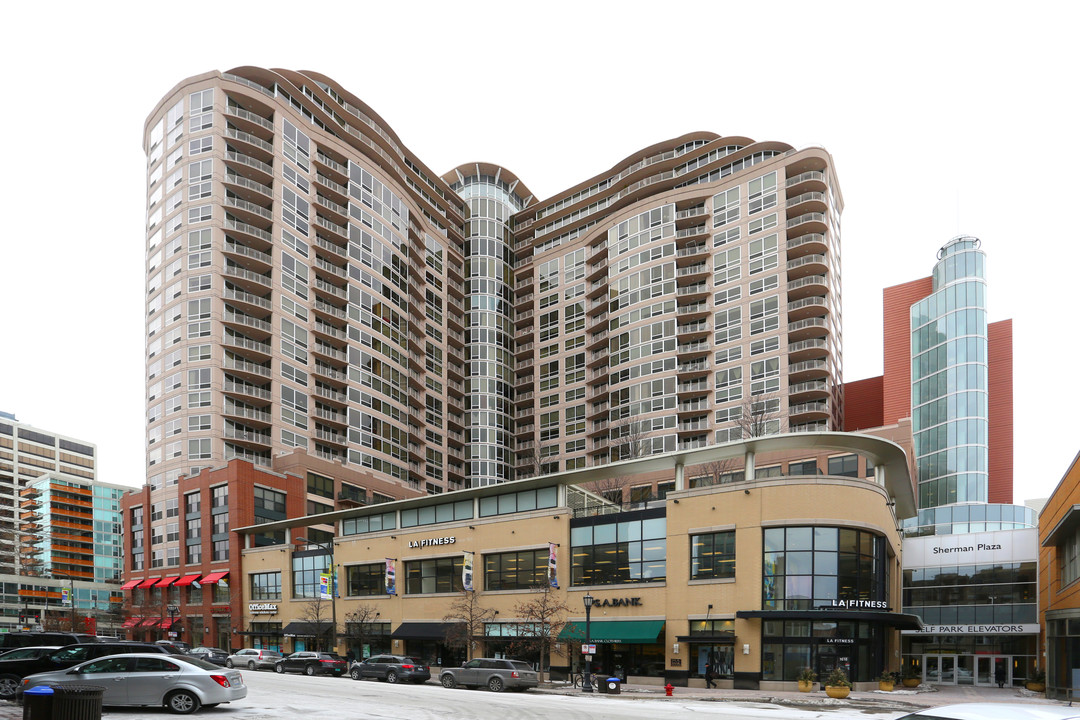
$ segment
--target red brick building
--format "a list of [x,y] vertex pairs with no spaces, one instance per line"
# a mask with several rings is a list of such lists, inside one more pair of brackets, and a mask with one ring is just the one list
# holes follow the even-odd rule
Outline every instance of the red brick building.
[[[181,476],[170,493],[148,485],[124,495],[125,546],[124,571],[125,626],[127,638],[140,640],[179,639],[196,646],[204,645],[231,649],[245,647],[244,635],[250,629],[242,627],[244,589],[231,586],[240,575],[240,546],[238,536],[230,529],[418,495],[422,493],[299,451],[275,458],[272,471],[243,460],[233,460],[224,466],[204,469],[192,477]],[[318,542],[330,540],[332,527],[315,525],[299,535]],[[164,519],[164,538],[149,538],[153,522]],[[266,543],[285,539],[267,536]],[[148,556],[143,548],[154,548]]]

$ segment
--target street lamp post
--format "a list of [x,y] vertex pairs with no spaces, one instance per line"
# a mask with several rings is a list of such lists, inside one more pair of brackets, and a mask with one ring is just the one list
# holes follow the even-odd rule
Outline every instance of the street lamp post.
[[338,644],[337,641],[338,637],[336,613],[336,574],[334,564],[334,556],[332,543],[328,544],[312,541],[306,538],[300,537],[295,541],[302,543],[319,547],[326,550],[329,556],[330,562],[330,588],[333,630],[332,633],[332,644],[331,651],[336,653]]
[[54,577],[59,577],[68,579],[70,584],[69,595],[71,632],[76,632],[76,612],[75,605],[74,582],[74,577],[64,572],[56,570],[52,570],[51,573]]
[[[591,608],[595,599],[588,592],[583,598],[586,616],[585,633],[585,642],[586,646],[591,645]],[[586,661],[583,675],[582,688],[582,692],[589,693],[593,693],[593,688],[591,680],[591,666],[592,654],[585,654]]]

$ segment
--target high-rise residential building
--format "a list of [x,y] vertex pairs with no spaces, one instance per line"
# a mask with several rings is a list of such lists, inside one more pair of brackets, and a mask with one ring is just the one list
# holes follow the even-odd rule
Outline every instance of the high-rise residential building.
[[884,290],[884,375],[847,384],[845,430],[878,432],[883,428],[909,428],[917,486],[918,514],[903,519],[904,612],[921,617],[923,628],[903,630],[903,662],[906,669],[933,683],[995,686],[999,680],[1019,686],[1034,673],[1038,658],[1038,535],[1035,510],[1012,504],[1012,320],[988,323],[985,260],[978,238],[958,235],[941,248],[931,276]]
[[834,429],[843,427],[839,226],[842,200],[830,157],[824,150],[697,132],[644,148],[608,170],[540,202],[509,170],[485,163],[464,164],[441,176],[430,170],[367,105],[323,74],[244,67],[185,79],[164,97],[147,120],[147,476],[152,493],[171,494],[180,476],[238,457],[269,468],[273,456],[296,449],[395,481],[405,490],[435,493],[678,448],[691,448],[763,431]]
[[20,493],[20,553],[22,569],[19,592],[19,614],[35,616],[43,627],[72,629],[71,618],[75,618],[74,631],[119,631],[123,598],[120,586],[122,567],[122,496],[130,487],[81,478],[58,472],[50,472],[32,481]]
[[0,413],[0,574],[19,574],[19,540],[21,519],[20,492],[36,479],[52,472],[59,472],[73,477],[94,480],[96,476],[96,445],[21,423],[11,413]]

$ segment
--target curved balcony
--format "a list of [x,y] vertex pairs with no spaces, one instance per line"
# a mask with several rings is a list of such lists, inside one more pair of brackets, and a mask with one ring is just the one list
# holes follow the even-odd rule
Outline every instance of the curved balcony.
[[705,319],[711,314],[712,310],[708,302],[703,301],[685,305],[679,305],[677,309],[677,315],[680,320],[687,321],[701,319]]
[[679,341],[684,343],[707,338],[711,332],[708,321],[701,320],[696,322],[682,323],[678,324],[676,330]]
[[606,277],[608,266],[608,259],[606,254],[596,258],[595,260],[590,260],[588,264],[585,278],[587,282],[594,282],[602,279]]
[[822,233],[809,233],[795,237],[788,237],[786,248],[787,256],[789,260],[812,254],[825,254],[828,250],[828,238],[826,234]]
[[828,208],[828,199],[826,193],[818,191],[810,191],[799,194],[793,195],[789,193],[786,202],[787,216],[792,217],[808,212],[826,212]]
[[586,364],[588,368],[592,369],[602,367],[607,365],[610,357],[607,347],[603,349],[589,353]]
[[348,183],[348,168],[341,162],[331,157],[321,150],[317,150],[313,159],[320,165],[331,172],[331,178],[335,173],[341,183]]
[[349,201],[349,195],[347,186],[319,172],[315,179],[317,184],[322,188],[329,191],[340,204],[347,204]]
[[260,129],[264,131],[268,131],[272,134],[274,129],[273,122],[266,118],[244,109],[231,105],[225,108],[225,114],[233,119],[234,124],[243,128],[253,130]]
[[228,235],[233,235],[239,239],[258,247],[270,247],[273,243],[273,239],[270,232],[252,224],[246,223],[231,219],[226,219],[225,226]]
[[710,277],[712,273],[708,263],[702,262],[695,265],[678,268],[676,275],[680,283],[695,283],[707,281]]
[[595,350],[608,345],[609,331],[605,329],[599,332],[589,334],[587,338],[586,348],[590,350]]
[[699,396],[708,395],[712,389],[710,384],[706,378],[677,383],[676,391],[677,395],[681,402],[695,396]]
[[691,359],[702,355],[706,355],[710,353],[712,349],[712,344],[706,340],[700,340],[681,344],[677,348],[679,358],[685,360]]
[[317,385],[314,389],[314,396],[325,402],[340,405],[344,407],[348,407],[348,393],[342,392],[326,387]]
[[321,237],[317,236],[313,243],[318,251],[325,251],[329,253],[334,257],[343,260],[348,260],[348,248]]
[[609,308],[609,299],[605,296],[591,299],[586,303],[586,315],[591,318],[607,312]]
[[813,318],[813,317],[788,323],[788,335],[789,343],[792,343],[811,338],[819,338],[827,336],[829,332],[829,324],[826,318]]
[[237,174],[248,178],[264,185],[271,185],[274,179],[273,168],[271,164],[237,151],[229,150],[225,154],[224,159],[227,167]]
[[270,401],[272,397],[270,390],[245,383],[229,381],[224,381],[222,388],[225,393],[231,395],[237,395],[246,398],[257,398],[255,399]]
[[709,282],[698,282],[692,285],[686,285],[678,288],[676,294],[678,302],[682,304],[703,301],[711,297],[712,292]]
[[242,418],[248,424],[255,424],[272,425],[272,414],[264,410],[256,408],[243,406],[239,406],[232,402],[225,402],[223,410],[223,414],[230,417]]
[[271,437],[267,434],[259,433],[233,428],[226,427],[223,431],[223,437],[228,440],[240,443],[246,446],[252,446],[260,450],[264,449],[272,444]]
[[691,227],[677,230],[675,236],[676,242],[689,240],[692,241],[704,240],[709,237],[709,231],[708,224],[704,223]]
[[809,380],[804,382],[794,383],[788,386],[789,404],[804,403],[813,400],[827,398],[830,396],[829,384],[826,380]]
[[341,446],[348,446],[348,438],[346,434],[342,434],[327,430],[315,430],[315,438],[320,441]]
[[793,321],[811,317],[822,317],[828,314],[830,310],[827,298],[818,296],[812,296],[788,302],[788,314],[789,320]]
[[707,413],[711,407],[710,398],[707,396],[703,397],[699,397],[679,403],[676,407],[676,412],[678,416],[687,415],[699,415],[704,412]]
[[247,335],[253,332],[260,337],[255,339],[265,339],[272,334],[272,327],[270,322],[247,315],[243,313],[226,308],[222,318],[222,322],[227,325],[242,329]]
[[310,351],[315,355],[341,362],[347,362],[348,358],[346,351],[340,349],[317,339]]
[[261,274],[269,272],[273,266],[272,255],[233,241],[227,236],[223,248],[223,252],[233,256],[234,261],[248,269]]
[[821,359],[798,362],[790,364],[788,369],[789,377],[789,381],[795,383],[804,382],[815,379],[827,378],[829,374],[828,365],[826,360]]
[[243,379],[252,380],[257,383],[271,379],[272,374],[270,366],[255,363],[245,360],[235,358],[225,357],[222,367],[234,375],[238,375]]
[[827,356],[829,352],[828,344],[825,339],[817,338],[807,339],[789,343],[788,348],[788,356],[790,361],[796,362],[811,359],[821,358]]
[[798,195],[807,192],[816,191],[823,192],[827,189],[825,172],[813,170],[807,171],[786,179],[785,186],[786,190],[790,194]]
[[223,178],[223,182],[228,186],[228,190],[236,193],[243,198],[260,202],[268,201],[273,199],[273,191],[271,187],[236,174],[232,172],[226,172]]
[[226,288],[223,292],[223,297],[229,304],[246,306],[245,310],[255,309],[265,311],[272,310],[272,305],[269,299],[240,290]]
[[699,435],[710,430],[710,424],[707,416],[700,416],[694,418],[680,419],[676,426],[676,430],[679,435],[687,434],[694,435]]
[[225,334],[223,338],[222,344],[241,355],[246,357],[255,356],[258,361],[264,361],[272,355],[272,349],[269,343],[262,342],[244,337]]
[[679,380],[687,380],[697,377],[703,377],[709,374],[711,369],[711,363],[706,359],[700,359],[696,360],[684,360],[678,363],[676,370]]
[[829,286],[828,276],[824,274],[819,275],[811,275],[792,280],[787,283],[788,299],[793,300],[815,295],[822,295],[828,292]]
[[789,423],[801,423],[828,420],[831,416],[828,400],[815,401],[797,404],[789,406]]
[[348,221],[348,210],[347,206],[342,205],[321,194],[317,194],[315,200],[320,209],[327,211],[335,216],[332,220],[343,225],[347,225]]
[[335,223],[319,214],[316,214],[314,218],[314,225],[335,234],[339,240],[348,241],[348,231],[347,227]]
[[675,257],[676,265],[680,267],[685,267],[694,265],[700,263],[705,260],[710,256],[711,250],[708,243],[703,243],[699,242],[686,245],[678,250]]
[[316,278],[314,288],[317,294],[322,293],[341,300],[348,300],[348,294],[346,290],[336,286],[322,279]]
[[821,275],[827,272],[829,268],[827,256],[819,254],[811,254],[787,261],[787,271],[789,279],[795,279],[810,275]]

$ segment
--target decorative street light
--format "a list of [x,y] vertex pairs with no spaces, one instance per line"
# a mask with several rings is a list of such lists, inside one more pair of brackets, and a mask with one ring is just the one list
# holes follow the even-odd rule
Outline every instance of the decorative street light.
[[295,540],[302,544],[314,545],[325,550],[328,553],[330,561],[330,587],[332,618],[333,627],[331,652],[337,652],[338,640],[336,612],[336,575],[334,565],[334,560],[333,545],[312,541],[304,537],[300,537]]
[[[585,642],[586,646],[591,645],[591,630],[590,626],[591,616],[591,608],[595,599],[588,592],[583,598],[586,616],[585,633]],[[589,693],[593,693],[593,688],[591,680],[591,667],[592,655],[588,653],[585,654],[586,662],[583,677],[582,688],[582,692]]]
[[75,605],[74,582],[74,577],[62,571],[53,569],[50,573],[55,577],[65,578],[69,580],[70,586],[69,596],[71,632],[76,632],[76,612]]

